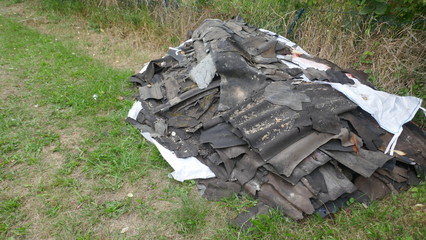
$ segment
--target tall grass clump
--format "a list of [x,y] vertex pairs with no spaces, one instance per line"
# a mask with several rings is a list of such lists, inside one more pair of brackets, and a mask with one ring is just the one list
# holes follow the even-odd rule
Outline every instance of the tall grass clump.
[[350,27],[345,27],[345,18],[338,14],[333,14],[334,16],[328,19],[322,16],[311,14],[299,23],[298,27],[293,36],[297,43],[307,51],[322,58],[332,61],[345,68],[354,68],[362,70],[370,74],[370,81],[381,88],[394,93],[405,94],[417,94],[419,97],[426,98],[425,92],[418,91],[417,87],[425,80],[426,69],[423,60],[426,56],[426,35],[423,29],[417,29],[411,23],[397,28],[391,26],[386,23],[376,23],[373,27],[371,23],[352,20],[357,23]]

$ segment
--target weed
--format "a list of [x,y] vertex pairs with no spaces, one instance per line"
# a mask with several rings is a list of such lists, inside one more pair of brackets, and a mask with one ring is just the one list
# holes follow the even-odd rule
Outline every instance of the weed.
[[253,226],[248,229],[248,233],[253,236],[254,239],[277,239],[281,237],[289,238],[289,237],[293,238],[298,236],[285,232],[283,233],[280,228],[288,222],[292,221],[283,216],[279,210],[273,209],[267,215],[259,215],[255,220],[254,218],[251,222]]
[[190,181],[186,181],[180,184],[172,183],[169,184],[168,187],[163,190],[163,191],[166,195],[165,196],[166,199],[173,197],[187,198],[193,190],[195,186],[195,181],[193,180],[188,180]]
[[95,201],[92,196],[88,195],[82,195],[78,190],[74,189],[74,194],[76,195],[78,203],[78,206],[80,206],[84,204],[93,204]]
[[153,213],[155,210],[150,204],[149,202],[146,202],[140,199],[136,199],[135,202],[138,204],[134,207],[141,212],[141,214],[145,215],[151,213]]
[[245,210],[256,205],[257,204],[257,200],[256,200],[251,196],[247,194],[243,194],[239,197],[236,193],[232,196],[227,198],[221,199],[221,202],[227,207],[237,212],[238,213],[240,213]]
[[97,191],[115,191],[121,188],[123,185],[124,180],[122,178],[115,176],[116,177],[112,176],[110,177],[106,177],[102,178],[99,182],[99,184],[96,188]]
[[22,204],[22,199],[19,197],[10,198],[2,199],[0,196],[0,237],[4,238],[9,237],[13,238],[15,236],[17,237],[26,235],[28,230],[28,225],[22,223],[26,216],[19,210]]
[[195,232],[205,225],[205,218],[207,214],[207,211],[202,204],[202,202],[197,201],[191,198],[183,197],[181,203],[181,207],[172,212],[173,222],[177,228],[177,232],[184,235],[194,234]]
[[425,182],[421,182],[420,185],[413,187],[408,191],[413,194],[412,195],[412,196],[417,199],[419,203],[424,204],[426,204],[426,184]]
[[70,154],[73,157],[68,158],[61,168],[61,169],[58,170],[58,174],[65,175],[70,175],[75,169],[81,165],[81,163],[78,158],[79,157],[74,156]]
[[111,201],[103,203],[100,207],[100,208],[104,215],[110,218],[117,218],[129,211],[129,209],[131,202],[131,198],[128,198],[124,200],[115,201]]
[[2,201],[2,206],[1,204],[0,211],[1,215],[0,216],[5,216],[9,215],[14,212],[20,207],[21,203],[19,197],[14,197],[16,198],[9,199]]
[[165,161],[161,155],[161,154],[157,148],[153,146],[150,146],[149,151],[150,149],[150,158],[152,166],[158,168],[167,168],[171,169],[169,164]]
[[78,188],[80,185],[78,179],[66,177],[61,175],[55,175],[52,186],[53,185],[54,187],[67,188]]
[[49,202],[45,203],[45,214],[49,217],[53,217],[57,216],[62,209],[62,206],[60,202],[58,201],[52,201],[54,202]]

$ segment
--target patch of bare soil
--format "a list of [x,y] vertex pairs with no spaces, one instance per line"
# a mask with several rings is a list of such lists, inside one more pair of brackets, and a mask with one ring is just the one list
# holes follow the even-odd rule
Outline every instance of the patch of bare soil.
[[53,191],[47,190],[54,180],[54,175],[64,162],[65,158],[61,153],[55,151],[55,146],[51,145],[44,148],[43,149],[40,154],[40,164],[28,165],[22,164],[18,164],[12,167],[15,171],[19,171],[16,177],[13,181],[6,181],[2,183],[2,190],[6,190],[9,198],[18,197],[23,201],[23,206],[19,209],[26,216],[25,221],[21,224],[29,226],[29,237],[35,239],[49,239],[49,219],[46,219],[46,203],[50,201],[47,199],[50,195],[54,195]]
[[60,140],[61,147],[65,148],[68,151],[75,154],[79,153],[80,149],[80,146],[83,140],[83,136],[87,133],[87,130],[83,128],[77,127],[72,127],[70,128],[62,129],[58,131]]
[[23,95],[21,90],[24,86],[22,82],[19,82],[17,79],[16,80],[11,72],[12,71],[16,70],[8,66],[0,66],[0,79],[4,79],[1,81],[0,96],[0,102],[5,101],[10,97],[13,96],[19,96]]
[[57,146],[51,145],[48,146],[43,148],[43,149],[41,152],[42,159],[43,163],[47,165],[47,167],[50,171],[59,169],[63,164],[65,160],[65,156],[55,150]]

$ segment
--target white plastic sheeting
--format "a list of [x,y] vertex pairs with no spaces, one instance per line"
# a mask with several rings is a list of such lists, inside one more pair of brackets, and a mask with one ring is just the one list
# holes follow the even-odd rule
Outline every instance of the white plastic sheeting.
[[[384,130],[385,130],[395,135],[394,136],[387,146],[385,153],[390,153],[392,156],[396,146],[397,140],[401,133],[403,124],[411,121],[421,106],[422,100],[412,96],[400,96],[377,90],[363,84],[357,79],[349,74],[347,76],[354,81],[354,84],[345,84],[320,81],[314,81],[317,83],[327,84],[342,93],[361,108],[372,115],[372,116]],[[330,68],[323,64],[320,64],[293,55],[292,62],[304,69],[313,68],[324,71]]]
[[[404,124],[412,120],[421,106],[422,100],[412,96],[400,96],[373,89],[372,88],[361,83],[355,78],[349,75],[348,77],[355,81],[354,85],[328,82],[322,82],[316,81],[316,83],[328,84],[346,96],[352,101],[364,110],[372,115],[372,116],[384,130],[385,130],[395,135],[388,144],[385,153],[392,155],[396,146],[398,138],[402,132]],[[319,70],[325,71],[329,68],[327,65],[319,63],[303,58],[298,57],[296,53],[290,57],[286,56],[278,56],[284,64],[286,64],[290,67],[294,67],[294,64],[303,69],[312,68]],[[260,29],[262,31],[271,35],[276,36],[278,40],[293,48],[298,53],[309,54],[293,42],[271,31]],[[306,81],[310,81],[303,75],[302,78]],[[426,111],[422,108],[422,109],[426,116]]]

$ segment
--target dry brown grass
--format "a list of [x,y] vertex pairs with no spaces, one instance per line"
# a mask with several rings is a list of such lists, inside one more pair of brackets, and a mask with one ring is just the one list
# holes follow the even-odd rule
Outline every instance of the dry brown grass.
[[424,81],[426,72],[424,65],[424,60],[426,57],[426,35],[424,31],[415,29],[412,25],[408,25],[401,29],[397,30],[385,24],[381,24],[375,27],[372,31],[368,32],[366,24],[355,29],[351,30],[339,28],[331,28],[328,26],[342,26],[343,22],[343,18],[336,17],[329,21],[325,24],[320,16],[310,16],[299,24],[296,38],[299,39],[298,44],[307,51],[322,58],[327,59],[345,68],[357,68],[370,73],[371,80],[380,88],[390,92],[396,93],[405,87],[409,94],[413,94],[413,85],[418,81]]
[[[297,15],[297,11],[284,12],[274,7],[264,10],[262,3],[254,3],[250,6],[244,6],[236,4],[212,3],[208,5],[197,5],[194,0],[182,1],[179,7],[173,6],[166,8],[162,0],[147,1],[143,0],[89,0],[92,4],[105,7],[105,19],[97,21],[100,26],[100,31],[108,34],[93,34],[93,29],[89,26],[84,30],[77,27],[86,24],[90,25],[90,13],[76,13],[76,25],[63,28],[64,32],[69,31],[80,36],[83,40],[88,39],[96,44],[87,48],[93,56],[121,68],[130,68],[136,71],[148,60],[162,56],[170,46],[175,46],[186,40],[188,31],[193,30],[206,18],[228,19],[234,16],[241,15],[248,23],[278,32],[294,41],[311,54],[332,61],[344,68],[353,68],[365,71],[370,74],[370,79],[378,88],[394,93],[416,95],[424,98],[424,91],[418,89],[420,83],[425,81],[426,69],[424,62],[426,58],[426,32],[415,28],[411,25],[394,27],[384,23],[379,24],[370,19],[354,14],[347,14],[336,12],[306,11],[298,21],[291,35],[287,36],[286,32]],[[129,18],[142,16],[137,24],[125,19],[126,14],[136,14]],[[39,25],[42,29],[49,25],[37,18],[33,25]],[[110,17],[116,12],[124,7],[124,12],[118,13],[116,17]],[[95,55],[106,51],[110,52],[99,56]],[[140,6],[148,6],[148,10],[143,10]],[[134,51],[128,51],[129,46]]]
[[[364,19],[360,16],[328,12],[306,12],[297,23],[292,35],[286,36],[286,32],[297,15],[296,11],[288,12],[284,14],[273,8],[268,9],[266,16],[264,9],[260,9],[255,6],[243,8],[236,6],[228,8],[221,8],[219,4],[208,7],[198,7],[189,1],[185,1],[179,8],[164,8],[161,1],[154,2],[150,16],[156,24],[142,24],[137,27],[116,26],[108,28],[109,33],[118,35],[124,40],[132,40],[134,48],[142,50],[148,48],[155,49],[159,57],[169,46],[177,45],[187,38],[187,32],[194,29],[206,18],[228,19],[237,15],[244,16],[246,21],[259,27],[277,31],[294,41],[311,54],[332,61],[344,68],[353,68],[365,71],[370,74],[370,80],[379,88],[394,93],[414,94],[423,95],[414,89],[416,84],[425,80],[426,69],[424,62],[426,58],[426,31],[419,30],[410,25],[394,27],[384,23],[378,24],[371,20]],[[100,3],[109,6],[117,5],[117,0],[100,0]]]

